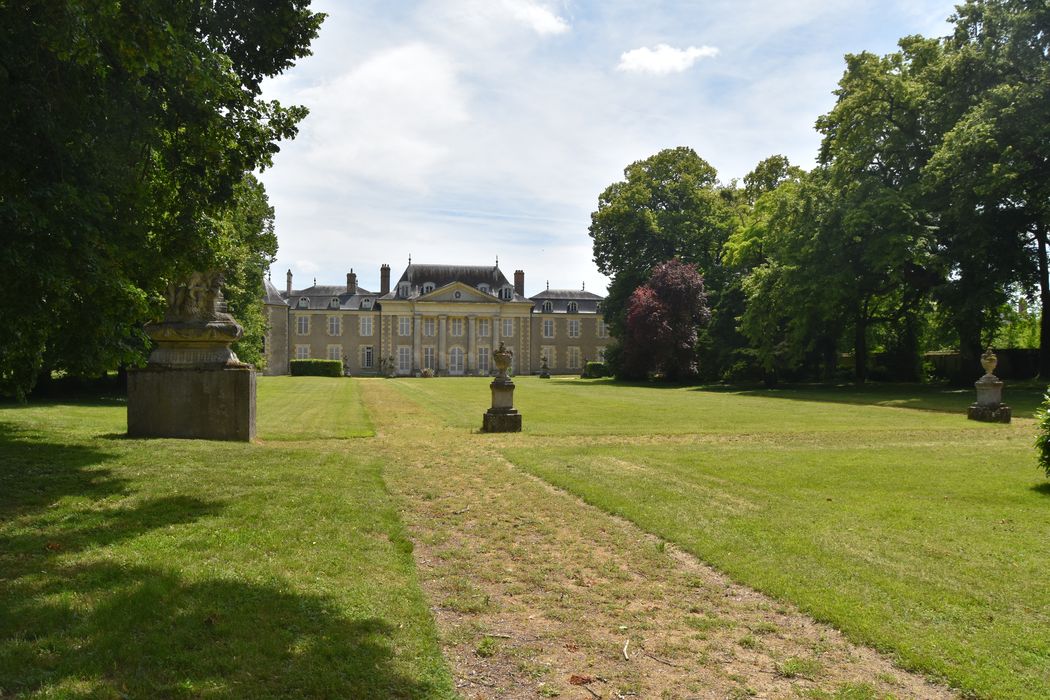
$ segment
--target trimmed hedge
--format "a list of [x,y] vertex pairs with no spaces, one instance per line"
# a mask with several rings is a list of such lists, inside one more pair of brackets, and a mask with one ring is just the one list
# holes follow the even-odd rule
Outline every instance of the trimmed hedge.
[[311,359],[299,359],[290,361],[290,374],[293,376],[319,376],[338,377],[343,376],[343,366],[341,361],[337,360]]
[[594,361],[592,362],[587,362],[582,374],[582,378],[600,378],[608,375],[605,363]]

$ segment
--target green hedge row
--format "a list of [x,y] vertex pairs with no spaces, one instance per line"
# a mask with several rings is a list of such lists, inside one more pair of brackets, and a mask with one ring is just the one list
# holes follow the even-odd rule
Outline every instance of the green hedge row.
[[600,378],[608,375],[605,363],[593,361],[591,362],[587,362],[581,376],[584,378]]
[[292,376],[320,376],[339,377],[343,375],[343,369],[342,362],[338,360],[310,359],[297,359],[290,362],[290,372]]

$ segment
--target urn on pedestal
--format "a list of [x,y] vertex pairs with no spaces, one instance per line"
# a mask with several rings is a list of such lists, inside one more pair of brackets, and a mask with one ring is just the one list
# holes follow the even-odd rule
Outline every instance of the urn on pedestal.
[[994,373],[997,363],[997,357],[990,346],[981,357],[981,363],[985,373],[975,384],[977,399],[968,409],[968,418],[972,420],[1007,423],[1011,421],[1012,409],[1002,403],[1003,382]]
[[493,358],[498,374],[490,384],[492,396],[492,406],[483,416],[482,432],[520,432],[522,427],[522,418],[520,414],[513,406],[513,394],[515,386],[507,373],[513,358],[513,352],[505,347],[505,343],[501,342],[498,348],[493,354]]

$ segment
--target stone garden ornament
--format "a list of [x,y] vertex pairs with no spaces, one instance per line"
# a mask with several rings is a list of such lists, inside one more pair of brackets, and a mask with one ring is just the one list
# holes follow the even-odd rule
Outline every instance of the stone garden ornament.
[[513,352],[505,347],[505,343],[501,342],[498,348],[493,354],[493,359],[498,373],[490,385],[492,400],[491,408],[483,415],[482,432],[520,432],[522,425],[522,416],[513,406],[513,394],[515,386],[508,373],[509,368],[513,359]]
[[1007,423],[1011,421],[1012,409],[1002,403],[1003,382],[993,373],[999,360],[990,346],[981,357],[981,364],[986,373],[974,383],[978,400],[968,408],[968,418],[972,420]]

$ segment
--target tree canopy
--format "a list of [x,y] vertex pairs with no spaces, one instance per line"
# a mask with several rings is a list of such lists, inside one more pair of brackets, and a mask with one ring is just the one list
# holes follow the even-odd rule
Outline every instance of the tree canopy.
[[[260,285],[263,265],[276,253],[271,227],[260,214],[266,196],[249,174],[270,165],[280,140],[293,137],[306,109],[261,99],[260,81],[281,72],[306,54],[324,16],[310,11],[306,0],[187,3],[153,0],[129,2],[0,3],[0,131],[5,141],[5,157],[0,163],[0,258],[11,292],[0,299],[0,321],[10,335],[0,347],[0,391],[25,395],[42,369],[92,373],[142,358],[141,324],[156,312],[165,285],[195,269],[225,268],[238,285]],[[252,281],[243,266],[251,259]]]

